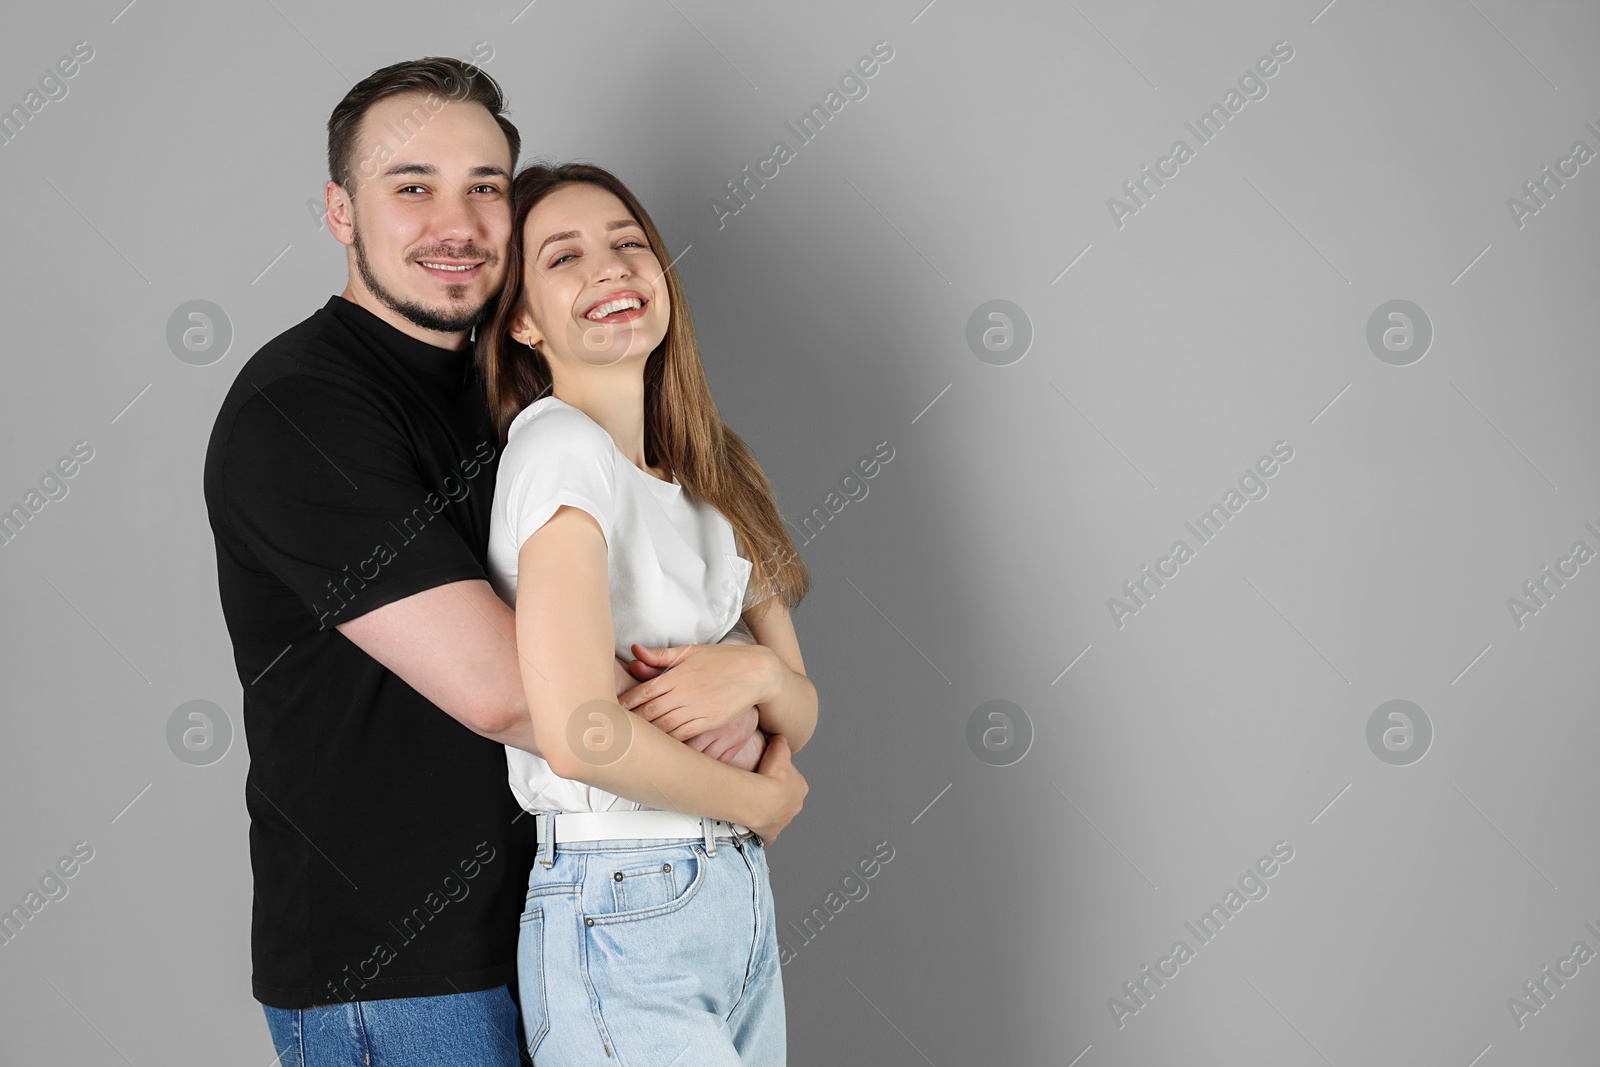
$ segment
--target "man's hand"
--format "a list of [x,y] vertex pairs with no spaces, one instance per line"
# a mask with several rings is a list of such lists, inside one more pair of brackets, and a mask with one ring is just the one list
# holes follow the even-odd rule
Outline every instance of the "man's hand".
[[758,728],[750,736],[742,747],[730,753],[723,761],[732,766],[753,772],[757,771],[771,737]]
[[[652,648],[637,644],[631,646],[640,666],[656,668],[659,673],[619,697],[619,702],[676,739],[686,741],[707,731],[719,729],[736,720],[750,707],[770,698],[778,687],[781,664],[770,649],[741,642]],[[630,669],[636,676],[641,673],[630,664]]]
[[753,705],[745,713],[724,727],[700,734],[684,743],[711,757],[740,769],[754,771],[759,763],[769,737],[757,727],[759,716]]

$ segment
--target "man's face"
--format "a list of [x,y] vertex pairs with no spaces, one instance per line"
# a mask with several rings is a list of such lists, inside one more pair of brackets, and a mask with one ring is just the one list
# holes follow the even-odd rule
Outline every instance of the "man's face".
[[349,213],[334,233],[351,246],[355,269],[347,295],[395,326],[430,343],[447,343],[478,322],[500,284],[510,217],[510,161],[507,137],[482,105],[420,94],[405,94],[379,101],[365,114],[350,163],[351,189],[333,195],[349,196]]

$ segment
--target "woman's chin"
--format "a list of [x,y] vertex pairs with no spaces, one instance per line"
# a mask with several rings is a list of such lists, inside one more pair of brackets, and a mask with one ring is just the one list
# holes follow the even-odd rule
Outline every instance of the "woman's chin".
[[575,364],[580,363],[596,368],[635,363],[642,364],[648,356],[661,345],[661,337],[652,339],[636,334],[630,337],[606,338],[586,336],[581,343],[565,353],[556,353],[558,359]]

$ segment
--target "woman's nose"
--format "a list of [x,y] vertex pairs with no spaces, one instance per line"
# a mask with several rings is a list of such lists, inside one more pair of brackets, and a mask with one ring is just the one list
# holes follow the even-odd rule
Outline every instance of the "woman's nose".
[[626,262],[621,256],[614,251],[608,249],[595,257],[593,261],[595,268],[595,280],[602,280],[626,277],[629,273]]

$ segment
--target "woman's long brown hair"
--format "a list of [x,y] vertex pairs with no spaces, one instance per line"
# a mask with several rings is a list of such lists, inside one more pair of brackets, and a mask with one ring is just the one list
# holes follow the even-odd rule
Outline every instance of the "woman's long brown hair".
[[[809,572],[779,514],[772,487],[744,441],[721,419],[706,379],[684,289],[674,268],[666,266],[664,278],[671,306],[665,339],[647,356],[644,372],[644,446],[648,465],[665,468],[693,496],[711,505],[728,519],[752,568],[749,586],[753,605],[776,593],[792,611],[809,589]],[[554,191],[570,183],[588,182],[614,194],[642,227],[660,264],[669,265],[672,259],[651,217],[623,182],[605,169],[582,162],[554,165],[532,164],[513,180],[513,209],[502,289],[491,321],[478,331],[475,356],[485,383],[491,416],[502,447],[516,414],[551,390],[552,378],[544,355],[514,341],[509,326],[523,304],[524,230],[531,209]]]

